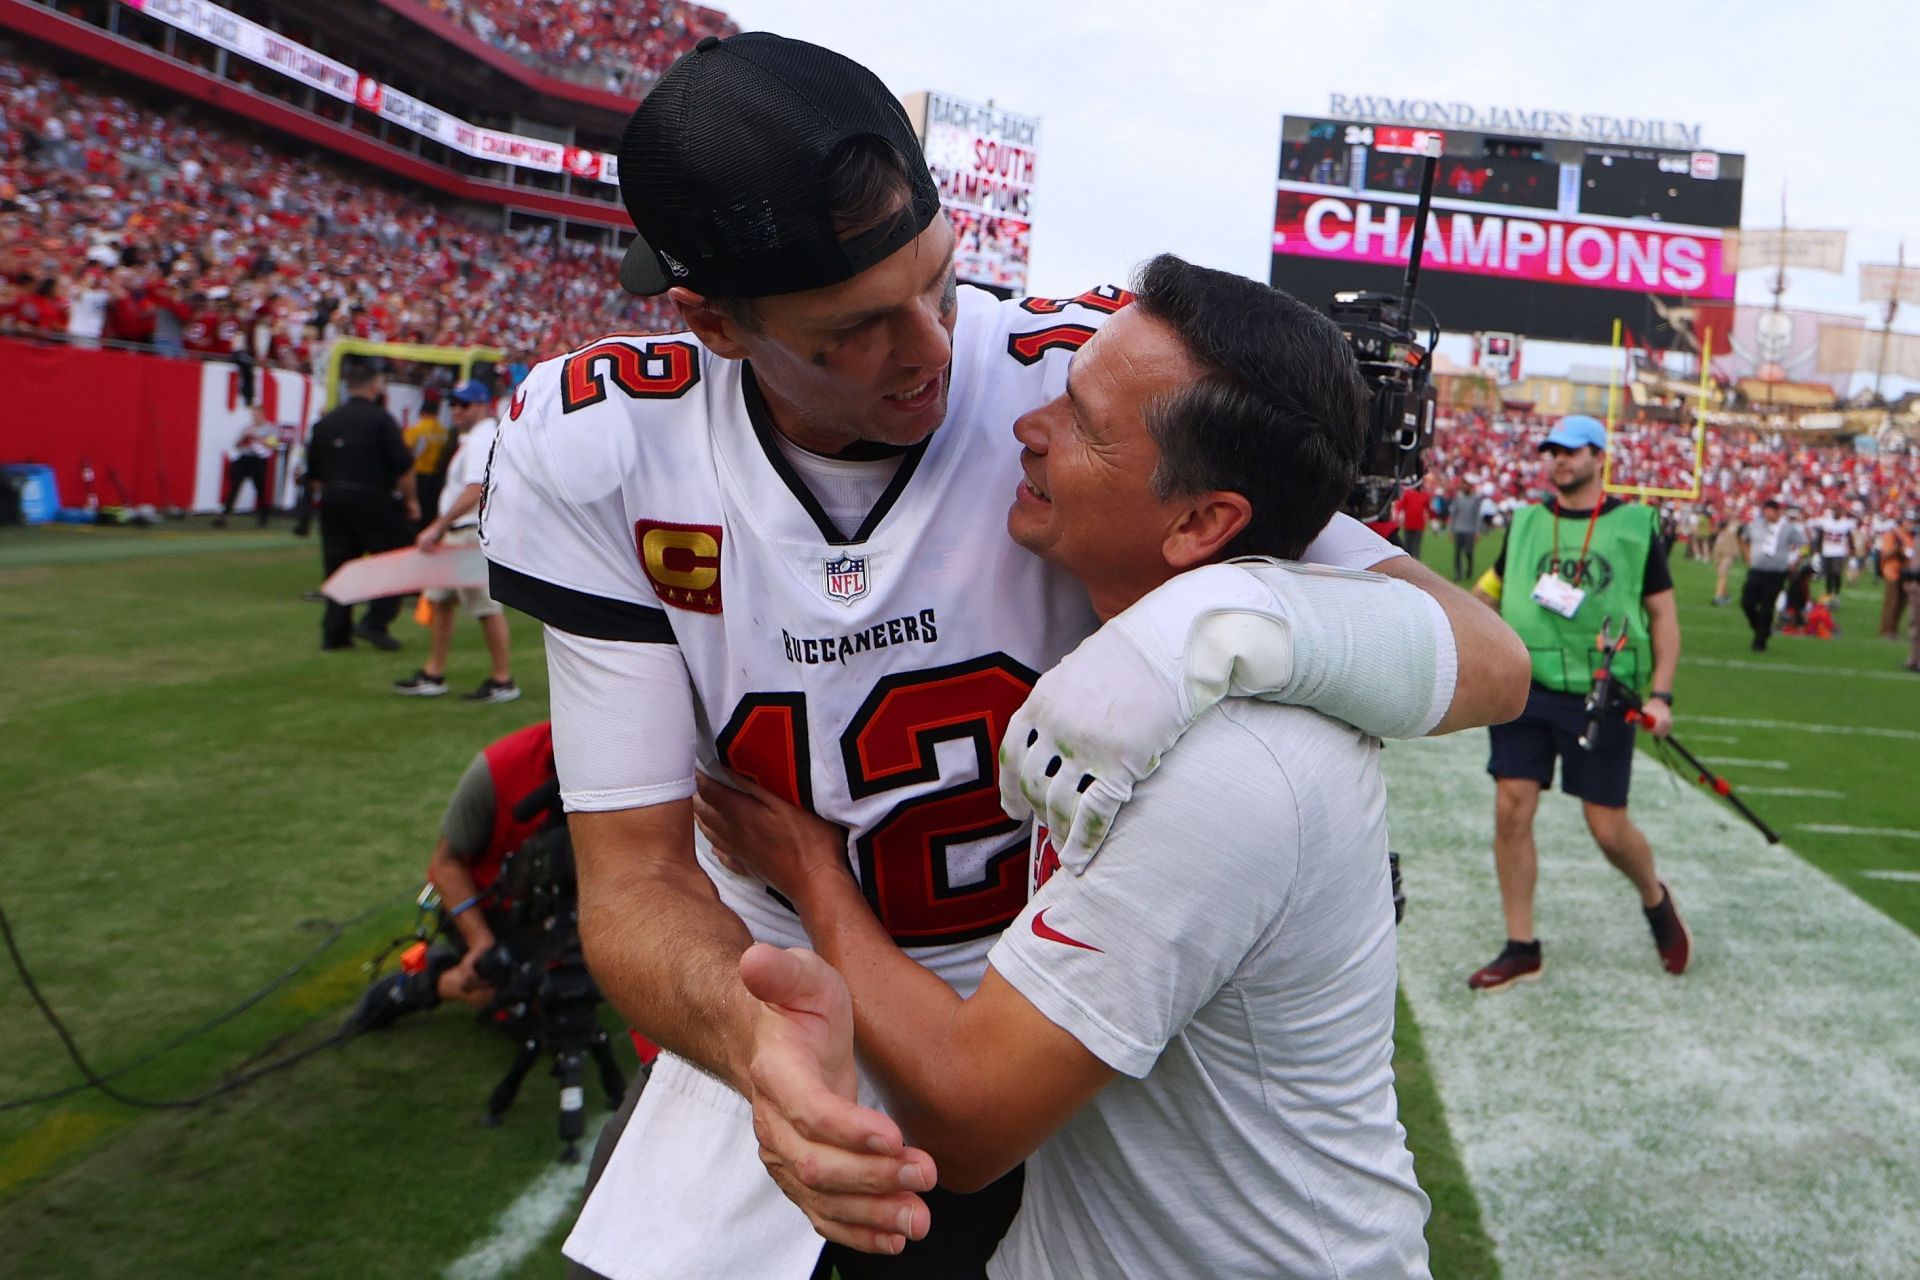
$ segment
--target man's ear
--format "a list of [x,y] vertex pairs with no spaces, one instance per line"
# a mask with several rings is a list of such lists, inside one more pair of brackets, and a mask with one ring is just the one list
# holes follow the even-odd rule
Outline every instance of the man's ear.
[[1210,491],[1186,501],[1171,524],[1163,543],[1163,557],[1170,568],[1178,572],[1217,560],[1251,520],[1251,504],[1243,495],[1230,491]]
[[684,287],[672,287],[665,296],[678,308],[688,331],[694,334],[709,351],[722,358],[739,360],[746,358],[747,350],[738,340],[739,325],[725,311],[711,304],[706,297]]

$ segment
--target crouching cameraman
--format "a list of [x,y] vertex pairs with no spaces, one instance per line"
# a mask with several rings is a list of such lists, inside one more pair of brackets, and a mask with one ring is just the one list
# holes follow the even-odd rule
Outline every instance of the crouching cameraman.
[[516,805],[556,779],[550,722],[543,721],[506,735],[477,753],[461,777],[448,804],[426,874],[442,905],[439,939],[426,952],[425,961],[379,981],[368,991],[354,1018],[363,1031],[386,1026],[404,1014],[437,1006],[443,999],[457,1000],[479,1009],[488,1008],[496,993],[487,976],[489,955],[503,926],[502,905],[490,896],[506,858],[545,826],[549,818],[544,808],[528,817],[516,816]]

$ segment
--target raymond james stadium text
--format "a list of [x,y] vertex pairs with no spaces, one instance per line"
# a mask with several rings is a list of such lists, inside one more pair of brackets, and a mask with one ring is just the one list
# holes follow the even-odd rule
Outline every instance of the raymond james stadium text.
[[1569,112],[1491,105],[1480,107],[1464,102],[1376,96],[1330,94],[1329,114],[1339,118],[1577,139],[1614,143],[1636,143],[1692,149],[1700,147],[1701,125],[1689,122],[1614,116],[1600,113],[1573,114]]

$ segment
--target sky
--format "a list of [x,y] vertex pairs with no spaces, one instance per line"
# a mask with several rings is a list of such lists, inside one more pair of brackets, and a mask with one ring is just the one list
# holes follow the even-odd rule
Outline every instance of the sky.
[[[1617,3],[1603,5],[1487,0],[1449,5],[1228,0],[1186,5],[1132,0],[986,0],[940,5],[893,0],[717,0],[746,29],[766,29],[832,47],[871,67],[898,94],[933,89],[1042,118],[1029,293],[1062,296],[1124,277],[1133,265],[1161,251],[1266,280],[1281,115],[1326,115],[1330,93],[1416,97],[1699,122],[1703,147],[1747,156],[1743,222],[1777,227],[1783,183],[1792,226],[1849,230],[1848,274],[1792,273],[1786,304],[1881,319],[1883,306],[1858,303],[1857,263],[1893,261],[1903,235],[1920,261],[1920,130],[1913,51],[1920,46],[1920,7],[1880,0]],[[1592,350],[1536,342],[1527,349],[1528,371],[1553,372],[1595,358]],[[1768,303],[1767,272],[1742,274],[1740,302]],[[1920,308],[1906,308],[1898,328],[1920,331]],[[1442,350],[1464,361],[1466,340],[1449,338]]]

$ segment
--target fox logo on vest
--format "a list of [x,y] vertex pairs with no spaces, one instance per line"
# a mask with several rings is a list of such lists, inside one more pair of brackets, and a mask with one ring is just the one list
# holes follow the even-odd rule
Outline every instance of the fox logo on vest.
[[1536,568],[1536,576],[1544,576],[1550,573],[1559,576],[1569,583],[1595,594],[1603,593],[1613,582],[1614,570],[1610,560],[1596,552],[1590,552],[1585,560],[1572,556],[1556,559],[1551,552],[1541,557]]
[[870,591],[867,558],[843,555],[837,558],[828,560],[824,564],[825,591],[828,598],[843,604],[850,604],[864,597]]

